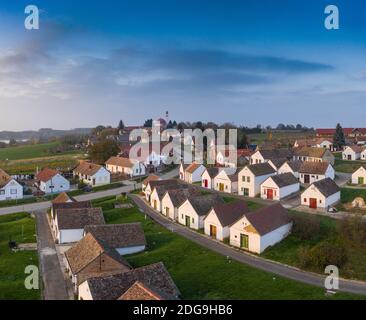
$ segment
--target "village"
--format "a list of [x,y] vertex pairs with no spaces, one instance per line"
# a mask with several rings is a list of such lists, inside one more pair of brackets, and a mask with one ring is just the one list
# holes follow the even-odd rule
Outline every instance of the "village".
[[[173,152],[164,153],[153,150],[146,159],[130,159],[129,152],[134,145],[128,137],[138,126],[120,128],[117,135],[104,139],[102,143],[118,143],[118,151],[100,164],[84,158],[68,172],[49,167],[39,168],[32,178],[19,174],[10,175],[0,168],[0,201],[8,205],[0,207],[0,214],[4,217],[28,211],[36,219],[38,257],[43,268],[41,272],[43,297],[47,299],[108,300],[168,300],[187,299],[187,295],[166,257],[147,263],[139,257],[152,251],[156,240],[151,243],[150,234],[146,235],[146,219],[191,240],[199,236],[199,245],[236,260],[257,259],[264,264],[272,259],[286,268],[290,265],[318,273],[320,284],[325,266],[331,264],[338,266],[343,277],[348,278],[352,272],[342,272],[344,264],[350,270],[352,263],[348,249],[323,241],[318,255],[327,250],[338,258],[328,257],[321,263],[312,256],[315,249],[311,247],[301,248],[301,241],[294,247],[302,253],[284,253],[280,246],[293,236],[315,246],[313,237],[322,231],[317,218],[344,224],[343,228],[351,228],[352,223],[364,230],[366,178],[366,129],[358,128],[317,129],[312,137],[296,138],[291,146],[282,145],[272,137],[273,133],[266,133],[267,141],[258,144],[248,143],[243,149],[225,145],[224,152],[215,153],[210,144],[205,152],[214,154],[216,164],[184,163],[184,159],[178,159],[179,165],[167,163]],[[9,249],[14,252],[30,250],[13,238],[9,240]],[[168,121],[159,119],[152,122],[152,127],[162,131],[168,127]],[[190,145],[194,154],[195,137],[188,139],[182,134],[182,144]],[[101,144],[97,135],[88,139],[88,146]],[[362,293],[366,286],[363,282],[361,289],[348,289],[347,293]],[[33,196],[27,196],[22,192],[31,186]],[[273,266],[262,265],[260,269],[271,272]],[[235,162],[228,154],[235,149]],[[357,280],[365,280],[362,273],[357,273]],[[300,282],[311,283],[297,275]],[[128,218],[129,213],[140,218]],[[345,173],[337,168],[346,167]],[[144,262],[135,264],[136,259]],[[24,198],[30,199],[22,204]]]

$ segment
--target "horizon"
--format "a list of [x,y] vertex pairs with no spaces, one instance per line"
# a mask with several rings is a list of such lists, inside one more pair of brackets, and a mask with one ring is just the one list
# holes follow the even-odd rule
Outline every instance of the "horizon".
[[311,127],[333,128],[340,121],[344,127],[361,127],[366,114],[362,102],[366,97],[366,63],[364,59],[366,48],[364,38],[366,23],[363,14],[366,4],[360,0],[331,2],[340,10],[340,30],[327,30],[324,26],[324,8],[331,3],[324,0],[308,1],[304,7],[303,1],[283,1],[280,5],[268,1],[232,0],[229,7],[224,1],[175,1],[159,0],[153,3],[145,0],[102,3],[97,1],[87,5],[83,2],[66,0],[60,3],[41,0],[36,2],[40,12],[40,30],[28,30],[24,29],[24,9],[29,3],[23,0],[17,2],[6,0],[0,7],[0,102],[2,115],[0,119],[0,131],[25,131],[21,128],[54,128],[66,123],[69,128],[85,128],[114,123],[121,119],[127,124],[143,123],[145,119],[163,117],[166,110],[175,121],[230,122],[238,126],[254,127],[258,124],[276,126],[280,123]]

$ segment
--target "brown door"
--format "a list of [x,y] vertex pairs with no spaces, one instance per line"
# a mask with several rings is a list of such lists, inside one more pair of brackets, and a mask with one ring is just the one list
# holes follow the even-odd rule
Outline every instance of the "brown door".
[[220,183],[219,186],[219,191],[222,192],[224,191],[224,184]]
[[352,160],[352,159],[351,155],[348,155],[348,160]]
[[217,233],[217,227],[212,225],[210,225],[210,235],[211,237],[216,239]]
[[317,209],[317,199],[311,198],[309,200],[310,204],[310,208],[315,209]]
[[305,184],[309,184],[310,182],[310,175],[304,175],[304,182]]
[[153,201],[154,205],[155,206],[153,206],[156,211],[157,207],[157,201],[155,200]]
[[267,189],[267,199],[272,200],[273,200],[273,189]]

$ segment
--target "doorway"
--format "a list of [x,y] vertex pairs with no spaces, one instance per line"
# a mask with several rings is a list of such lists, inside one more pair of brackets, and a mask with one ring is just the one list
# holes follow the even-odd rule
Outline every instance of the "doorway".
[[249,247],[249,239],[248,235],[242,234],[240,236],[240,247],[244,249],[248,249]]
[[305,184],[309,184],[310,182],[310,175],[304,175],[304,182]]
[[273,189],[267,189],[267,199],[269,200],[273,200]]
[[217,235],[217,227],[212,225],[210,225],[210,235],[211,237],[216,239]]
[[317,209],[317,199],[313,198],[310,198],[310,208],[313,209]]
[[190,217],[189,216],[185,216],[185,225],[188,227],[190,227]]

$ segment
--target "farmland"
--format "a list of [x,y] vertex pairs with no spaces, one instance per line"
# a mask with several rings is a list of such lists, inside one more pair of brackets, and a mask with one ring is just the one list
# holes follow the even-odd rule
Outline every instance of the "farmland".
[[252,134],[248,134],[248,138],[252,144],[261,144],[265,142],[278,142],[282,145],[287,147],[290,143],[292,146],[294,142],[298,139],[308,139],[315,138],[315,134],[311,132],[295,131],[296,130],[292,131],[280,131],[276,132],[276,131],[271,133],[272,136],[270,138],[269,134],[265,133]]

